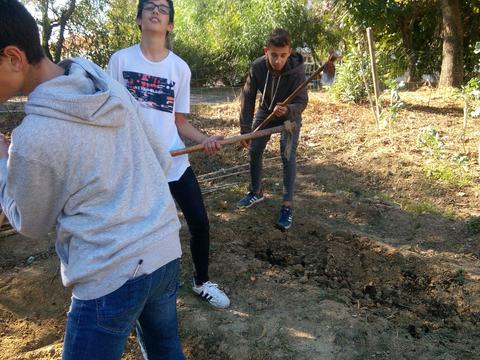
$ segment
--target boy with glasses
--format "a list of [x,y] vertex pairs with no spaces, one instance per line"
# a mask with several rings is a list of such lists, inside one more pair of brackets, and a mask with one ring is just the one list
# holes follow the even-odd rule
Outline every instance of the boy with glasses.
[[[124,84],[139,102],[143,113],[149,124],[149,131],[170,151],[185,147],[180,136],[204,145],[204,151],[208,154],[215,154],[220,148],[220,136],[206,136],[190,124],[186,116],[190,111],[190,83],[191,73],[188,65],[168,48],[168,36],[173,29],[174,9],[172,0],[139,0],[136,21],[141,30],[141,43],[119,51],[111,57],[108,67],[108,71],[112,77]],[[209,221],[198,182],[188,160],[188,155],[173,157],[172,167],[167,175],[171,192],[184,215],[191,234],[190,246],[195,272],[192,290],[214,306],[220,308],[227,308],[230,302],[227,296],[217,285],[209,280],[208,270],[209,262]]]
[[[269,35],[263,56],[252,62],[241,96],[241,104],[240,125],[242,134],[246,134],[257,128],[272,112],[276,117],[266,128],[280,125],[288,119],[296,124],[293,134],[282,133],[280,143],[280,149],[283,165],[283,198],[278,219],[275,226],[284,231],[291,227],[293,216],[292,211],[294,184],[296,173],[296,154],[301,124],[301,114],[307,105],[308,99],[306,88],[297,95],[287,107],[282,103],[306,78],[303,58],[300,54],[292,52],[290,35],[286,30],[278,28]],[[238,202],[237,207],[246,208],[264,200],[262,184],[262,167],[263,153],[270,136],[242,142],[244,147],[249,147],[251,181],[250,192]],[[260,104],[254,117],[255,102],[258,90],[261,94]]]
[[18,0],[0,0],[0,103],[20,93],[29,98],[25,106],[26,116],[12,134],[10,146],[2,134],[0,138],[0,204],[13,227],[25,236],[40,237],[56,228],[56,250],[61,262],[61,274],[64,285],[72,288],[71,306],[68,312],[63,351],[63,360],[120,360],[131,329],[135,326],[142,351],[148,359],[184,359],[177,331],[176,299],[178,286],[180,249],[179,232],[180,225],[165,175],[171,165],[171,157],[158,140],[150,135],[135,101],[125,89],[94,64],[79,58],[66,60],[57,65],[46,58],[42,50],[35,20]]

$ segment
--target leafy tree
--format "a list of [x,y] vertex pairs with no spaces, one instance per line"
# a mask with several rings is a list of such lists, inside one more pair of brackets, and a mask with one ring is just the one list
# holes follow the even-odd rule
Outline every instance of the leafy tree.
[[393,36],[401,41],[402,51],[407,61],[407,68],[411,78],[407,81],[415,81],[419,79],[421,74],[419,67],[419,50],[425,49],[426,41],[423,39],[431,38],[431,33],[435,28],[434,24],[430,23],[428,19],[435,18],[438,10],[435,5],[435,0],[380,0],[376,1],[366,0],[336,0],[336,4],[343,7],[350,16],[350,21],[361,31],[368,27],[372,27],[379,41],[386,39],[391,41]]
[[335,0],[335,4],[344,7],[355,25],[362,28],[371,25],[380,43],[384,40],[385,36],[400,35],[404,52],[408,60],[407,64],[412,80],[419,80],[419,76],[424,72],[431,73],[441,70],[440,85],[459,86],[463,81],[463,72],[471,73],[476,65],[473,50],[476,42],[480,40],[478,29],[480,25],[480,0],[469,1],[455,0],[380,0],[376,1],[368,0]]
[[65,56],[83,56],[89,58],[93,61],[101,66],[106,66],[112,54],[119,49],[131,46],[139,41],[140,35],[140,31],[135,22],[136,12],[136,3],[129,0],[111,0],[107,2],[106,0],[81,0],[73,17],[69,25],[69,31],[70,35],[67,40],[65,48]]
[[106,64],[104,58],[108,56],[108,31],[105,25],[106,21],[106,2],[99,0],[81,0],[78,4],[75,12],[68,27],[69,35],[66,39],[64,49],[64,57],[80,56],[87,57],[96,63],[102,65]]
[[[69,0],[64,3],[59,3],[54,0],[28,0],[27,3],[33,5],[35,9],[39,14],[37,21],[41,29],[41,36],[42,46],[48,58],[56,62],[60,61],[65,39],[65,31],[70,20],[76,8],[76,0]],[[56,41],[52,44],[52,36],[56,31],[57,33]]]
[[267,2],[260,0],[245,0],[241,1],[221,0],[198,1],[194,2],[187,0],[175,0],[176,10],[174,50],[188,62],[192,68],[192,78],[208,84],[220,80],[229,84],[235,84],[242,80],[248,68],[250,61],[261,55],[267,35],[276,27],[283,27],[290,31],[294,42],[293,47],[306,46],[315,49],[322,28],[316,12],[306,6],[308,2],[300,0],[274,0]]

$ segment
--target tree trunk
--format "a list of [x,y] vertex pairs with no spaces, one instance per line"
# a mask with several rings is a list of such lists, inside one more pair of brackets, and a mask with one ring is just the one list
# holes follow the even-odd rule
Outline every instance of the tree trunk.
[[58,22],[60,27],[59,32],[59,37],[55,47],[55,53],[54,62],[58,63],[61,59],[61,56],[65,39],[65,30],[67,22],[69,21],[75,10],[76,4],[76,0],[70,0],[68,8],[62,11],[60,18]]
[[439,86],[444,87],[460,87],[463,83],[464,72],[463,65],[463,29],[461,15],[460,0],[441,0],[442,12],[442,33],[443,41],[442,62]]
[[408,87],[409,83],[418,81],[420,77],[419,77],[416,64],[417,60],[416,54],[414,49],[413,40],[413,32],[414,26],[415,16],[409,16],[408,18],[402,17],[399,18],[399,23],[401,31],[402,38],[402,42],[407,54],[408,60],[408,72],[409,76],[406,80]]
[[42,16],[41,20],[42,34],[42,47],[48,59],[52,60],[53,59],[49,48],[49,44],[52,32],[53,26],[52,28],[51,22],[48,16],[49,5],[49,1],[45,0],[40,2],[39,8]]

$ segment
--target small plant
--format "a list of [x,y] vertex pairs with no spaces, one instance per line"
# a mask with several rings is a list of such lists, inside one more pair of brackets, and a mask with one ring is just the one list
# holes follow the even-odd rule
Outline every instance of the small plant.
[[430,125],[431,126],[424,127],[419,130],[420,131],[417,137],[416,146],[421,150],[423,155],[429,157],[439,159],[441,150],[445,147],[444,143],[441,139],[438,131]]
[[398,119],[398,115],[400,111],[404,106],[404,104],[401,100],[399,94],[399,89],[406,85],[402,82],[398,82],[392,79],[384,80],[388,90],[384,91],[389,95],[389,106],[382,112],[380,118],[382,127],[388,127],[390,140],[392,142],[393,128]]
[[467,223],[467,227],[470,233],[474,235],[480,233],[480,217],[476,216],[471,218],[470,218]]
[[453,162],[437,159],[428,160],[424,169],[427,177],[444,184],[459,188],[466,186],[471,185],[474,179],[473,175],[469,172],[467,166],[457,161]]
[[464,285],[466,281],[465,276],[465,271],[463,269],[459,269],[456,273],[454,277],[454,281],[458,284],[460,285]]
[[[480,78],[474,77],[468,81],[466,85],[462,86],[459,90],[454,91],[454,97],[462,99],[463,103],[464,120],[463,123],[462,135],[461,138],[465,148],[466,133],[470,117],[473,118],[480,117]],[[476,54],[480,54],[480,42],[476,42],[476,47],[474,51]],[[480,161],[480,145],[479,147],[479,163]],[[478,66],[480,68],[480,61]]]
[[480,80],[477,78],[472,78],[464,85],[458,90],[453,93],[456,98],[461,98],[463,102],[464,118],[462,136],[462,140],[465,141],[467,128],[470,117],[474,118],[480,116]]
[[471,185],[474,179],[473,175],[469,171],[469,162],[467,156],[460,154],[455,154],[448,158],[440,152],[446,147],[442,140],[438,131],[431,126],[421,128],[417,138],[417,147],[427,159],[425,163],[424,170],[426,176],[438,182],[451,186],[460,188],[464,186]]

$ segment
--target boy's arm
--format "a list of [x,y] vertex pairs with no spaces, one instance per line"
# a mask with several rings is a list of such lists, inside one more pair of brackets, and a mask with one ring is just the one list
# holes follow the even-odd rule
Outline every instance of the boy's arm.
[[222,146],[217,142],[223,139],[223,136],[207,136],[194,127],[188,120],[187,115],[190,111],[190,86],[191,74],[190,70],[187,66],[182,77],[178,85],[177,92],[175,96],[175,111],[174,109],[175,123],[180,136],[196,143],[204,145],[204,152],[209,155],[214,154],[220,150]]
[[[300,115],[305,109],[307,105],[308,101],[308,91],[306,85],[301,92],[296,96],[288,106],[288,115],[292,120],[296,120],[300,121]],[[306,78],[304,65],[302,65],[302,70],[295,79],[293,89],[295,89],[304,82]]]
[[187,118],[185,114],[176,112],[175,115],[175,123],[178,131],[181,137],[186,138],[196,143],[204,145],[204,152],[210,155],[214,154],[221,149],[221,145],[217,142],[223,139],[223,136],[208,136],[204,134],[191,125]]
[[241,104],[240,115],[240,122],[241,134],[248,133],[252,131],[252,125],[254,114],[255,105],[257,90],[258,90],[253,74],[252,66],[250,69],[245,83],[243,88],[240,100]]
[[61,177],[47,164],[29,160],[12,152],[9,159],[5,156],[3,145],[0,154],[0,202],[3,210],[13,228],[26,236],[36,238],[45,235],[55,227],[58,216],[62,210],[65,201],[60,199],[66,198],[67,194]]

